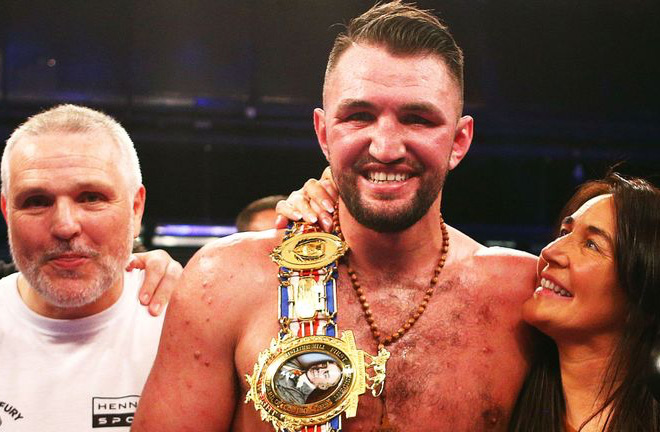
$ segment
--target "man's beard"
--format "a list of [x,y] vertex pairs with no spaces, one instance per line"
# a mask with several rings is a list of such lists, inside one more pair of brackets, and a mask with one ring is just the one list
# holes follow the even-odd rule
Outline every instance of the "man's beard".
[[[32,258],[22,255],[14,246],[11,230],[9,232],[9,241],[11,254],[17,267],[32,288],[44,298],[51,305],[61,308],[75,308],[91,304],[98,300],[122,275],[131,252],[132,236],[132,226],[128,233],[130,242],[124,250],[103,257],[98,251],[83,245],[75,244],[75,241],[61,241],[53,247]],[[50,259],[67,252],[80,254],[88,258],[96,266],[92,270],[94,276],[90,279],[81,280],[84,276],[79,270],[51,269],[54,276],[46,274],[42,267],[46,265]],[[64,281],[69,279],[71,283]]]
[[[400,232],[412,226],[425,215],[436,200],[443,187],[447,172],[443,170],[433,173],[425,173],[419,163],[413,165],[416,173],[422,173],[419,177],[420,186],[411,201],[403,208],[395,212],[388,212],[381,208],[373,208],[365,204],[362,200],[357,185],[360,170],[355,168],[336,175],[335,180],[340,195],[351,215],[362,225],[377,232],[386,233]],[[360,161],[355,166],[360,166]]]

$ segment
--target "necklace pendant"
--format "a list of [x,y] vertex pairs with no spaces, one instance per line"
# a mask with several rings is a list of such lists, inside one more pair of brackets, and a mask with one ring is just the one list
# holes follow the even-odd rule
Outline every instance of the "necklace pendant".
[[394,425],[390,423],[389,418],[388,419],[386,412],[381,421],[381,423],[375,430],[375,432],[399,432],[399,429]]
[[387,410],[387,406],[386,397],[384,396],[382,400],[383,402],[383,411],[381,415],[381,421],[379,426],[374,429],[375,432],[399,432],[399,428],[390,422]]

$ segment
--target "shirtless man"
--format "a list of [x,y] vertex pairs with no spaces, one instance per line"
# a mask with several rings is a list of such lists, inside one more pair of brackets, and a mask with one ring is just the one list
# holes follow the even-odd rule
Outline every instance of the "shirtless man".
[[[320,145],[329,162],[340,193],[338,216],[350,253],[340,262],[337,291],[340,328],[353,330],[358,347],[374,355],[378,348],[362,309],[368,309],[383,341],[417,312],[422,312],[415,324],[387,346],[392,355],[387,364],[386,398],[361,395],[356,417],[343,420],[343,431],[371,431],[386,418],[401,431],[504,431],[527,368],[528,331],[521,322],[521,303],[530,296],[535,278],[535,257],[513,250],[484,247],[452,227],[447,227],[448,255],[427,306],[423,300],[441,260],[444,239],[440,211],[443,183],[447,172],[456,167],[468,151],[472,140],[473,118],[462,115],[462,53],[445,27],[432,15],[396,2],[372,8],[349,25],[346,34],[338,36],[329,59],[324,86],[324,109],[314,110],[314,125]],[[251,373],[258,355],[277,334],[277,267],[267,255],[281,242],[281,231],[229,237],[202,249],[185,268],[182,285],[171,302],[157,358],[145,389],[134,425],[135,431],[269,431],[273,427],[262,421],[253,406],[243,403],[248,387],[244,376]],[[365,298],[359,300],[347,272],[348,265],[354,270]]]

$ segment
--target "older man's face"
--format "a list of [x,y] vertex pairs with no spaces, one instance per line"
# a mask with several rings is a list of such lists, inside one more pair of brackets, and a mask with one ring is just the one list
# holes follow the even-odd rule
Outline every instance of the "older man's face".
[[10,245],[15,262],[29,284],[47,304],[60,308],[76,308],[93,303],[111,288],[119,286],[123,270],[131,251],[132,240],[139,229],[144,203],[144,187],[134,194],[129,190],[123,170],[128,169],[123,165],[118,147],[105,132],[74,133],[54,132],[34,137],[26,136],[21,139],[10,156],[10,178],[7,196],[2,195],[2,209],[8,225]]

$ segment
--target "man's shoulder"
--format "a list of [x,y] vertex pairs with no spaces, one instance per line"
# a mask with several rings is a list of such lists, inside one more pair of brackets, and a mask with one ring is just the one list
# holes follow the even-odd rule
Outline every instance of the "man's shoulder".
[[[496,246],[489,247],[479,243],[465,234],[455,229],[452,229],[452,238],[455,249],[454,253],[460,262],[480,266],[486,264],[493,266],[504,265],[524,268],[527,270],[534,269],[537,257],[527,252],[509,248]],[[450,250],[452,249],[450,243]]]
[[[174,303],[187,298],[186,302],[203,306],[204,303],[213,302],[212,297],[221,304],[227,301],[240,305],[264,294],[277,283],[278,265],[271,260],[269,255],[276,246],[280,244],[284,231],[269,230],[262,232],[239,233],[219,239],[201,248],[191,259],[184,269],[180,289],[174,293]],[[206,291],[206,295],[199,294]]]
[[475,252],[475,258],[485,260],[501,261],[504,264],[508,264],[524,266],[534,266],[537,260],[537,257],[527,252],[506,247],[496,246],[482,246]]
[[508,296],[513,295],[518,298],[525,300],[529,297],[536,281],[536,265],[537,259],[534,255],[518,250],[502,247],[482,247],[475,255],[474,261],[477,268],[484,273],[484,276],[491,287],[496,287],[498,291]]
[[[491,247],[485,246],[457,231],[454,237],[456,238],[453,262],[456,269],[463,274],[469,274],[475,286],[493,286],[506,287],[505,291],[510,293],[512,291],[520,292],[523,296],[528,296],[530,288],[534,285],[536,278],[536,267],[537,257],[527,252],[499,246]],[[453,253],[450,243],[450,255]]]
[[202,275],[210,283],[221,283],[228,280],[232,280],[234,284],[238,282],[259,280],[267,273],[270,277],[277,272],[277,265],[270,259],[270,254],[276,246],[280,245],[284,230],[268,230],[261,232],[251,232],[239,233],[219,239],[205,246],[196,253],[184,269],[184,277]]
[[277,304],[278,266],[270,259],[269,255],[273,248],[279,244],[283,232],[273,231],[258,233],[242,233],[222,238],[203,247],[193,256],[184,269],[178,289],[172,295],[165,320],[164,335],[171,334],[173,339],[194,337],[208,345],[224,344],[233,347],[241,340],[241,335],[251,323],[261,320],[272,307]]
[[462,260],[468,260],[472,258],[481,260],[500,261],[513,263],[518,262],[522,265],[528,265],[536,262],[536,257],[529,253],[514,249],[496,246],[485,246],[466,234],[454,228],[450,228],[450,249],[454,248],[454,254]]
[[271,262],[270,254],[275,247],[280,244],[284,230],[267,230],[258,232],[242,232],[218,239],[202,247],[193,257],[184,270],[188,271],[200,269],[206,270],[209,265],[211,270],[217,270],[231,272],[248,265],[252,267],[259,266]]

